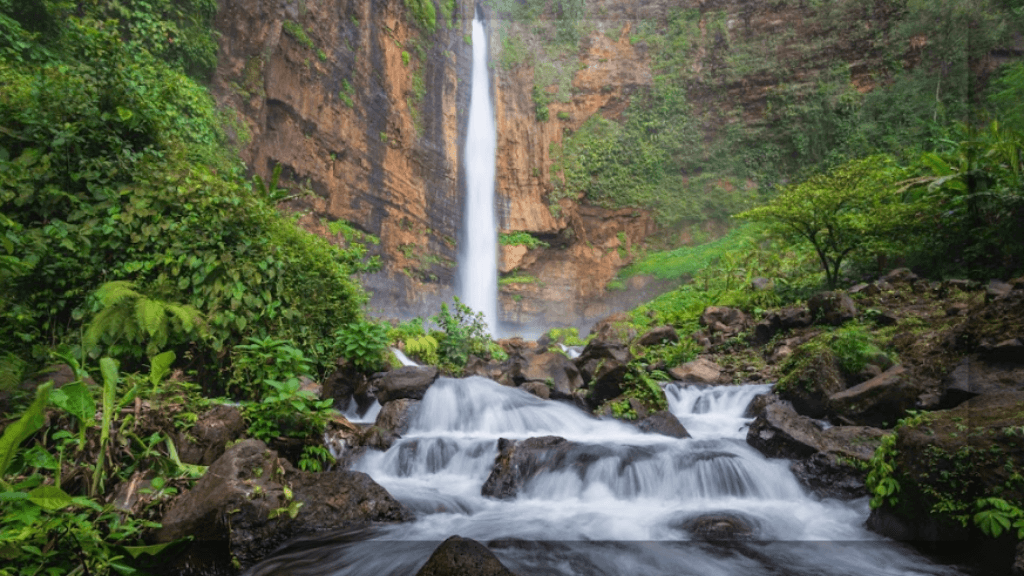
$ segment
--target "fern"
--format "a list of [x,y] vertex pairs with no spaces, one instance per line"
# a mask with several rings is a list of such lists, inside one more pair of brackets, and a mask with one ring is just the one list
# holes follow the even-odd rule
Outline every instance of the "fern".
[[404,340],[404,350],[407,355],[415,358],[426,364],[436,364],[438,360],[439,342],[434,336],[427,334],[417,336],[411,336]]
[[202,318],[199,311],[191,306],[168,302],[145,296],[131,282],[115,281],[103,285],[94,293],[101,309],[89,324],[83,337],[83,345],[88,351],[104,343],[112,353],[126,352],[138,355],[144,345],[145,356],[152,357],[156,355],[171,342],[204,336]]

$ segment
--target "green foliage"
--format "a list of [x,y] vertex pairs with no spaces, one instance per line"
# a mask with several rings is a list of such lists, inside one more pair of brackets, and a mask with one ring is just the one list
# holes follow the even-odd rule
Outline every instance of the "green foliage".
[[83,337],[83,347],[90,351],[101,343],[106,346],[109,354],[120,356],[140,357],[144,352],[147,357],[153,357],[168,346],[201,339],[204,333],[203,320],[198,310],[192,307],[149,298],[139,292],[130,281],[114,281],[101,285],[94,295],[98,312],[91,321]]
[[246,344],[236,345],[233,349],[233,367],[235,372],[232,380],[235,392],[245,398],[253,399],[260,398],[268,391],[269,381],[287,381],[305,376],[309,377],[313,372],[313,361],[309,358],[290,340],[276,339],[272,337],[249,337]]
[[538,248],[539,247],[544,248],[549,247],[548,243],[543,241],[524,231],[518,231],[506,234],[499,234],[499,244],[505,246],[515,246],[520,245],[525,246],[530,249]]
[[1018,133],[1024,133],[1024,62],[1016,62],[1004,66],[1000,71],[1000,76],[990,84],[987,101],[994,118],[999,118],[1004,126]]
[[436,11],[432,0],[404,0],[404,4],[409,11],[413,22],[424,31],[428,34],[433,34],[436,28]]
[[266,380],[265,384],[269,387],[269,392],[260,403],[252,403],[245,406],[244,413],[248,426],[248,433],[253,437],[267,442],[280,437],[307,438],[319,438],[323,433],[333,399],[318,400],[312,392],[301,389],[301,384],[298,378],[289,378],[284,381]]
[[638,416],[635,411],[626,399],[610,403],[613,416],[616,418],[628,420],[635,420]]
[[301,24],[290,20],[285,20],[282,24],[282,30],[288,35],[297,41],[298,43],[311,50],[315,50],[315,45],[309,37]]
[[442,303],[440,312],[430,319],[440,330],[430,332],[438,342],[439,367],[450,373],[461,374],[471,354],[484,358],[504,359],[504,352],[491,341],[483,314],[474,311],[455,296],[451,312],[446,303]]
[[4,476],[16,454],[21,443],[23,442],[43,425],[43,411],[47,404],[52,388],[52,381],[37,387],[35,400],[21,416],[18,420],[6,426],[0,440],[0,487],[8,491],[11,487],[4,481]]
[[561,343],[567,346],[584,346],[592,339],[593,335],[589,335],[586,339],[579,338],[579,330],[574,327],[567,327],[565,328],[554,328],[549,330],[547,334],[552,341]]
[[362,320],[341,326],[335,333],[338,344],[337,348],[339,355],[345,358],[354,366],[362,372],[371,373],[376,372],[384,368],[389,350],[390,337],[387,325],[377,322]]
[[1016,540],[1024,540],[1024,511],[1020,507],[1010,503],[1003,499],[995,497],[979,498],[975,503],[976,512],[973,517],[974,524],[980,528],[985,535],[997,539],[1004,531],[1008,532],[1016,528]]
[[538,278],[516,272],[512,272],[510,275],[501,277],[498,282],[499,286],[505,286],[517,284],[531,284],[540,282]]
[[939,275],[964,274],[980,280],[996,276],[1007,277],[1024,269],[1024,228],[1019,224],[1024,216],[1024,136],[994,121],[984,128],[960,125],[946,150],[924,154],[915,168],[920,176],[907,181],[904,187],[921,220],[922,226],[910,251],[914,262]]
[[738,217],[768,224],[774,234],[791,241],[809,243],[816,252],[830,288],[837,287],[842,264],[859,250],[870,254],[887,253],[901,248],[895,230],[906,230],[912,223],[912,208],[893,190],[903,174],[888,157],[874,156],[849,162],[824,174],[813,176],[804,182],[787,186],[767,205],[742,213]]
[[304,447],[298,463],[300,469],[315,472],[319,472],[323,470],[325,465],[333,464],[335,460],[326,447],[315,445],[310,445]]

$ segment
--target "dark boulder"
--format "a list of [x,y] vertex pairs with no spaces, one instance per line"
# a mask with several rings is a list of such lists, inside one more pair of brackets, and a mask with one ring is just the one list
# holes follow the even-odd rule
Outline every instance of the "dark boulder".
[[644,432],[658,434],[676,438],[687,438],[691,437],[686,429],[672,413],[666,410],[662,410],[649,415],[636,423],[637,428]]
[[1013,289],[1013,285],[1009,283],[994,279],[987,284],[985,291],[985,298],[987,302],[1008,296]]
[[598,340],[594,340],[589,343],[575,362],[584,381],[590,390],[589,401],[595,407],[622,394],[622,388],[623,380],[628,370],[627,366],[632,357],[628,347],[624,344]]
[[854,319],[857,315],[857,308],[851,297],[846,293],[838,291],[817,293],[808,300],[808,306],[812,318],[817,322],[837,326]]
[[903,283],[910,284],[918,280],[918,276],[909,269],[910,268],[897,268],[892,270],[884,276],[881,280],[890,284],[899,284]]
[[644,346],[654,346],[666,343],[675,343],[679,341],[679,337],[677,331],[672,326],[666,325],[653,328],[639,337],[635,343]]
[[795,307],[781,309],[778,313],[779,319],[782,329],[789,330],[808,327],[812,324],[813,319],[810,312],[807,308]]
[[959,363],[942,382],[943,389],[940,404],[941,408],[952,408],[978,395],[995,392],[1024,391],[1024,363],[994,363],[985,361],[978,355],[963,357]]
[[1020,541],[1017,545],[1015,552],[1015,557],[1012,569],[1012,576],[1024,576],[1024,541]]
[[750,320],[741,309],[722,306],[711,306],[704,309],[699,319],[700,326],[705,327],[709,335],[719,335],[723,338],[733,337],[751,326]]
[[406,433],[419,411],[420,401],[409,398],[404,398],[391,401],[383,405],[375,421],[374,426],[381,429],[400,436]]
[[719,512],[686,519],[672,525],[675,527],[689,532],[696,540],[715,541],[743,540],[752,538],[757,530],[757,522],[739,513],[727,512]]
[[923,387],[903,365],[896,365],[878,376],[858,385],[831,395],[827,403],[829,411],[839,420],[845,423],[878,427],[891,427],[910,410],[917,407],[919,395],[923,392]]
[[[316,474],[298,471],[258,440],[246,440],[228,449],[207,471],[194,487],[175,500],[161,520],[162,526],[154,535],[157,542],[169,542],[187,537],[192,537],[191,545],[203,550],[207,561],[216,566],[235,559],[244,567],[254,564],[286,540],[302,534],[348,527],[356,523],[408,521],[413,515],[368,476],[360,472],[342,471]],[[197,556],[185,553],[180,557],[195,560]],[[291,485],[291,498],[285,487]]]
[[180,458],[185,463],[208,466],[218,459],[225,451],[225,446],[243,436],[246,429],[239,407],[227,405],[217,405],[199,416],[194,426],[186,430],[174,431],[175,445]]
[[852,465],[851,461],[840,458],[833,454],[823,453],[816,453],[805,459],[791,463],[790,469],[799,482],[821,498],[832,498],[842,500],[851,500],[868,495],[865,483],[867,472],[858,466]]
[[777,385],[775,389],[780,398],[790,401],[798,413],[815,418],[823,418],[827,413],[827,403],[830,396],[846,389],[846,383],[835,355],[830,348],[815,346],[798,347],[785,359],[781,366],[786,372]]
[[529,382],[540,384],[549,388],[548,396],[557,399],[567,399],[572,397],[576,390],[583,388],[585,383],[576,364],[564,354],[543,349],[525,351],[510,359],[508,363],[509,367],[507,373],[512,383],[520,387]]
[[769,458],[782,458],[799,459],[808,457],[818,452],[829,452],[848,458],[862,460],[869,460],[885,432],[876,428],[857,426],[837,426],[827,427],[805,416],[799,415],[788,402],[779,401],[767,404],[763,409],[763,414],[757,417],[748,429],[747,443]]
[[421,400],[429,387],[437,379],[439,372],[436,367],[428,366],[407,366],[385,373],[376,383],[376,395],[378,400],[382,405],[392,400],[404,398]]
[[424,566],[417,572],[415,576],[515,576],[515,574],[505,567],[487,547],[477,541],[457,536],[452,536],[439,545]]

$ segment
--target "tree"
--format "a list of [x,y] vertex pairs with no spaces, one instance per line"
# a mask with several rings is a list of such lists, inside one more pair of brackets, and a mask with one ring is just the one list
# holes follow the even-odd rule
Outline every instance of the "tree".
[[810,243],[817,254],[830,288],[837,286],[841,266],[854,252],[884,253],[900,247],[914,207],[903,202],[895,183],[901,180],[903,173],[889,157],[878,155],[848,162],[824,174],[815,175],[803,182],[787,186],[769,204],[741,213],[737,217],[769,224],[771,232],[788,240]]

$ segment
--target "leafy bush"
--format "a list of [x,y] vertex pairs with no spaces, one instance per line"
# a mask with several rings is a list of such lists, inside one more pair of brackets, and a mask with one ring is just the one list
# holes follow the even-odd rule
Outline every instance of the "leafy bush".
[[384,368],[386,364],[386,358],[389,353],[389,346],[390,340],[388,327],[384,324],[377,322],[363,320],[344,325],[334,333],[338,343],[337,350],[339,355],[345,358],[354,366],[361,371],[368,373],[376,372]]
[[242,397],[254,399],[262,397],[268,389],[268,381],[285,381],[305,376],[310,376],[313,372],[313,361],[309,358],[290,341],[271,338],[248,337],[247,344],[234,345],[233,352],[234,356],[233,363],[234,374],[233,381],[235,389]]
[[137,291],[132,283],[125,281],[114,281],[102,285],[94,294],[99,312],[91,321],[83,337],[82,345],[87,350],[91,350],[101,342],[108,347],[108,354],[117,356],[126,355],[137,358],[144,354],[149,357],[155,356],[169,345],[174,345],[193,340],[201,340],[204,330],[201,316],[194,307],[148,298]]
[[530,249],[541,247],[549,247],[548,243],[543,241],[524,231],[518,231],[506,234],[499,234],[499,243],[503,246],[515,246],[520,245],[525,246]]
[[325,428],[329,409],[334,399],[318,400],[313,393],[302,389],[298,378],[290,378],[284,381],[269,380],[265,381],[271,392],[263,398],[262,402],[245,405],[244,413],[250,435],[266,442],[282,437],[305,438],[321,438]]
[[431,333],[439,343],[438,352],[440,367],[451,373],[461,374],[471,354],[484,358],[507,359],[503,350],[491,340],[482,314],[474,311],[455,296],[452,313],[446,303],[442,303],[440,313],[430,318],[440,329]]

